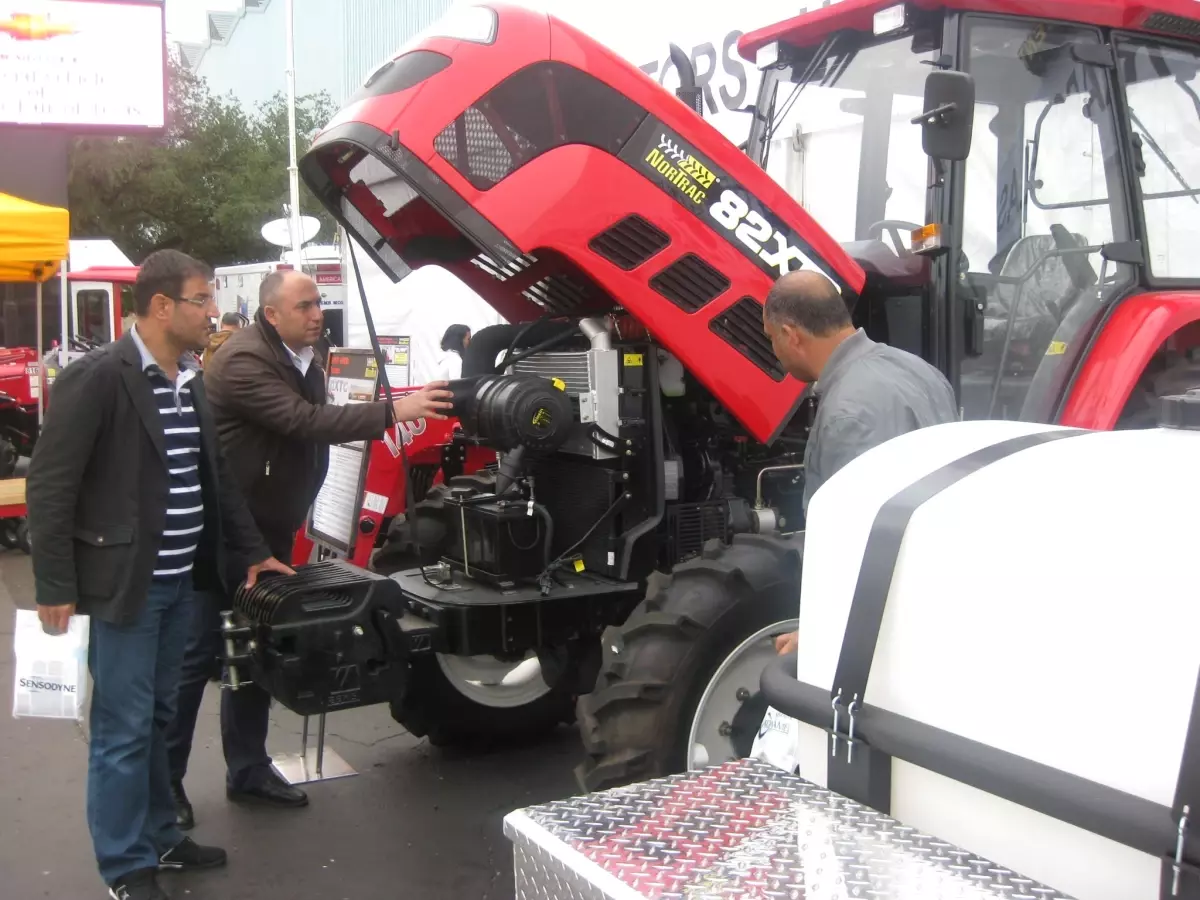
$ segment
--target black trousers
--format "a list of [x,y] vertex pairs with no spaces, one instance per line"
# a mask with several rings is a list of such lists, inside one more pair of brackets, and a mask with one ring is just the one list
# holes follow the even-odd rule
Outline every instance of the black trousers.
[[[170,774],[173,783],[182,783],[186,773],[196,724],[205,689],[211,679],[220,677],[221,631],[220,611],[229,608],[224,597],[213,593],[198,593],[193,607],[195,615],[188,637],[175,716],[165,733]],[[248,787],[268,770],[271,763],[266,747],[271,699],[269,694],[252,682],[243,682],[236,691],[222,689],[220,711],[221,736],[227,771],[227,787],[237,790]]]

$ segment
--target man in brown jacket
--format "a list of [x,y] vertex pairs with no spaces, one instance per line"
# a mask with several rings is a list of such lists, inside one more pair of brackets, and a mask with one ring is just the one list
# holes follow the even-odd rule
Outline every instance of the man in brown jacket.
[[[326,406],[326,379],[313,348],[324,333],[320,292],[311,277],[292,269],[270,273],[260,286],[260,306],[251,324],[230,336],[212,357],[204,376],[223,453],[268,547],[281,561],[290,559],[293,542],[325,477],[331,443],[378,439],[396,422],[444,418],[452,396],[441,381],[397,400]],[[282,807],[306,806],[307,795],[275,774],[266,751],[270,696],[255,685],[221,693],[222,740],[227,769],[227,796],[230,800]],[[186,829],[194,825],[193,811],[182,786],[196,720],[206,683],[219,673],[220,633],[219,611],[228,601],[216,596],[196,606],[200,614],[185,660],[177,716],[166,736],[179,826]]]

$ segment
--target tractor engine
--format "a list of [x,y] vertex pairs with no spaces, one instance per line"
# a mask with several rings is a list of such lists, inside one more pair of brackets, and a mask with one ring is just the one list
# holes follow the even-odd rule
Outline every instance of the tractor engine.
[[[768,460],[766,449],[749,441],[663,350],[649,340],[621,340],[611,319],[585,318],[576,322],[494,327],[501,338],[511,334],[501,359],[489,328],[478,335],[479,351],[464,358],[464,374],[473,364],[503,370],[503,374],[470,374],[450,384],[462,431],[455,440],[496,450],[496,467],[448,478],[417,504],[392,537],[406,542],[415,562],[439,567],[441,581],[456,576],[507,590],[519,585],[537,585],[544,596],[565,575],[586,573],[623,581],[636,581],[698,552],[708,538],[727,540],[737,533],[799,528],[802,481],[797,447]],[[774,502],[766,503],[764,476]]]

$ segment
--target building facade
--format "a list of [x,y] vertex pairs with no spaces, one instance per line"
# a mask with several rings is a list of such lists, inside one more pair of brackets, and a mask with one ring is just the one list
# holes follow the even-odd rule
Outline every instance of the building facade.
[[[451,6],[453,0],[293,0],[296,96],[326,91],[339,106],[381,62],[393,55],[404,43],[437,19]],[[206,22],[208,34],[204,42],[178,44],[179,57],[186,66],[205,79],[213,92],[220,95],[231,93],[247,110],[286,90],[285,0],[242,0],[234,10],[209,11]]]

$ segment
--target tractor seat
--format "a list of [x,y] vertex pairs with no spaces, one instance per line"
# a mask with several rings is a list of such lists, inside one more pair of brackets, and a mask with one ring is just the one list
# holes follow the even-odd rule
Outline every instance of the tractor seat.
[[[1066,303],[1075,296],[1077,289],[1061,256],[1056,256],[1043,259],[1043,255],[1056,251],[1057,245],[1051,234],[1037,234],[1023,237],[1016,241],[1005,258],[997,275],[1015,278],[1031,273],[1023,285],[999,284],[989,291],[985,317],[1007,319],[1013,299],[1019,295],[1017,319],[1031,319],[1052,318],[1056,322],[1060,319]],[[1080,246],[1086,246],[1086,239],[1081,235],[1071,232],[1071,238]]]

